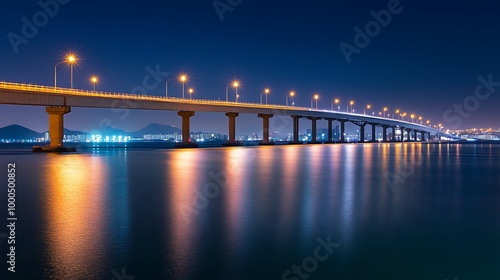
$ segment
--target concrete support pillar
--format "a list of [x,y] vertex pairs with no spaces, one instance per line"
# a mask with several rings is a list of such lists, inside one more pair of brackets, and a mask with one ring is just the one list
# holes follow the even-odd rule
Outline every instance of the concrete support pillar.
[[345,137],[345,123],[349,120],[338,120],[340,123],[340,142],[346,142]]
[[418,131],[417,130],[413,130],[414,137],[414,141],[417,141],[418,135]]
[[313,143],[318,142],[317,137],[317,120],[319,120],[322,118],[320,117],[307,117],[307,119],[311,120],[312,125],[311,132],[311,142]]
[[58,107],[46,106],[46,111],[49,115],[49,126],[50,148],[63,148],[64,124],[64,115],[71,112],[71,108],[66,106]]
[[382,134],[383,138],[382,141],[385,142],[387,142],[387,128],[388,128],[387,126],[383,126],[383,136]]
[[394,126],[390,127],[392,128],[392,134],[391,141],[397,141],[396,136],[396,127]]
[[407,131],[407,141],[411,141],[411,131],[413,130],[409,129]]
[[404,142],[404,135],[405,129],[404,127],[400,127],[400,135],[401,133],[400,140],[402,142]]
[[236,121],[236,117],[240,116],[239,115],[238,113],[234,113],[230,112],[225,114],[228,117],[229,121],[229,141],[230,143],[234,143],[235,141]]
[[177,114],[182,117],[182,143],[187,143],[191,142],[190,139],[190,117],[194,116],[196,112],[192,111],[179,111]]
[[421,132],[421,140],[422,142],[426,141],[425,136],[426,132],[422,131]]
[[263,136],[262,143],[265,144],[269,143],[269,119],[273,117],[273,114],[258,114],[258,117],[263,119]]
[[298,143],[299,141],[299,121],[302,116],[292,115],[293,123],[293,142]]
[[371,125],[372,129],[372,137],[371,141],[374,142],[376,142],[376,125],[372,123]]
[[327,119],[328,125],[328,134],[327,138],[328,136],[327,142],[333,142],[333,121],[337,119],[333,118],[325,118],[326,121]]
[[428,132],[428,138],[427,138],[429,142],[431,139],[431,134],[432,133]]
[[360,128],[360,142],[364,143],[365,141],[365,125],[361,125]]

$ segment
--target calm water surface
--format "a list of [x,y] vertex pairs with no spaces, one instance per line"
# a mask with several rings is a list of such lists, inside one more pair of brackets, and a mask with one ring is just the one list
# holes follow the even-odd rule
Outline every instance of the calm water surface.
[[[6,225],[7,163],[16,162],[17,183],[16,274],[7,273],[6,255],[7,249],[6,239],[0,239],[2,275],[1,279],[130,279],[243,279],[483,279],[500,279],[500,145],[346,144],[291,146],[219,148],[183,150],[148,149],[87,149],[73,155],[33,154],[29,151],[0,149],[1,177],[2,224]],[[0,234],[8,232],[2,225]]]

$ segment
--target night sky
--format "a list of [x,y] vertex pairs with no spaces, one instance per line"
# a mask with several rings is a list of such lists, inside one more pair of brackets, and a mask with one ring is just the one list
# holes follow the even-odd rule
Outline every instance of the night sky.
[[[296,105],[309,106],[313,93],[320,93],[319,108],[329,109],[333,98],[340,98],[343,111],[348,100],[356,100],[355,111],[362,112],[365,105],[370,104],[379,112],[383,106],[419,115],[450,128],[489,127],[500,128],[500,87],[482,100],[473,97],[481,76],[500,82],[500,3],[496,1],[395,1],[261,1],[239,0],[201,1],[94,1],[60,0],[58,11],[44,24],[42,15],[37,18],[40,26],[35,34],[23,34],[23,17],[33,24],[33,16],[43,10],[38,1],[4,1],[1,11],[0,80],[48,85],[54,84],[54,65],[64,60],[65,52],[75,52],[80,60],[74,74],[75,88],[92,89],[89,77],[95,73],[99,78],[98,90],[129,93],[141,86],[149,68],[169,72],[169,96],[181,96],[181,87],[176,79],[183,71],[190,77],[186,87],[194,87],[194,98],[225,99],[225,86],[236,78],[243,83],[239,91],[241,101],[259,102],[260,92],[268,86],[271,90],[269,103],[284,104],[287,92],[296,90]],[[180,126],[180,119],[175,112],[133,111],[126,117],[110,109],[74,108],[65,118],[67,129],[90,131],[99,126],[103,119],[110,119],[115,127],[129,131],[140,129],[152,122]],[[0,105],[0,127],[16,123],[41,132],[47,129],[47,116],[43,107],[14,106]],[[371,28],[370,42],[359,45],[348,62],[340,47],[342,42],[354,47],[355,26],[363,30],[374,17],[371,12],[393,10],[390,21],[378,30]],[[227,132],[227,119],[223,114],[199,113],[192,119],[192,130]],[[255,115],[241,115],[237,121],[237,135],[260,131],[261,121]],[[62,64],[58,68],[58,85],[69,87],[69,69]],[[146,93],[152,95],[165,95],[165,76]],[[468,100],[466,114],[444,113]],[[306,129],[310,124],[303,120],[300,128]],[[230,89],[230,99],[234,101],[234,89]],[[22,41],[11,42],[14,37]]]

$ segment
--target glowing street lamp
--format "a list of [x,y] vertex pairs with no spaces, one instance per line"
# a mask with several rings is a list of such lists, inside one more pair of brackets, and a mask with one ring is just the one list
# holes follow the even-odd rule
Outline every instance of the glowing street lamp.
[[73,88],[73,64],[75,64],[77,60],[76,56],[73,54],[69,54],[64,61],[58,62],[60,63],[55,64],[54,71],[54,87],[56,90],[57,86],[57,65],[64,63],[68,63],[70,66],[70,88]]
[[311,99],[311,107],[312,109],[313,101],[314,99],[315,101],[316,109],[318,109],[318,104],[319,94],[314,94],[313,99]]
[[238,88],[240,85],[239,81],[234,81],[232,85],[235,89],[236,102],[237,102],[238,96]]
[[[294,91],[290,91],[289,95],[291,99],[292,106],[294,106],[294,99],[295,93]],[[288,107],[288,94],[286,97],[286,104]]]
[[236,96],[236,101],[237,103],[240,96],[238,93]]
[[266,106],[268,103],[268,95],[270,92],[271,91],[267,88],[264,90],[266,102]]
[[398,108],[395,112],[394,117],[395,120],[397,116],[398,120],[399,119],[398,114],[399,116],[400,111]]
[[418,120],[420,121],[420,124],[422,124],[422,116],[419,116]]
[[334,99],[334,103],[339,107],[337,108],[340,113],[340,99],[336,98]]
[[384,119],[386,117],[386,113],[388,109],[389,108],[385,107],[383,108],[384,114]]
[[354,101],[350,101],[349,105],[351,106],[351,112],[352,114],[353,110]]
[[413,123],[414,123],[413,119],[415,118],[415,115],[413,114],[410,115],[411,121]]
[[74,55],[69,55],[67,59],[69,64],[70,64],[70,73],[71,85],[71,89],[73,89],[73,66],[76,62],[76,56]]
[[98,78],[96,76],[92,76],[90,80],[93,84],[94,93],[96,90],[96,85],[98,82]]
[[183,74],[182,73],[179,77],[179,80],[182,84],[182,98],[186,97],[185,96],[184,92],[185,84],[186,83],[188,78],[187,75]]
[[191,87],[188,91],[189,95],[190,95],[190,99],[192,99],[192,94],[194,93],[194,89],[192,88]]
[[367,105],[365,109],[364,107],[364,113],[366,116],[366,109],[370,109],[371,107],[371,105]]

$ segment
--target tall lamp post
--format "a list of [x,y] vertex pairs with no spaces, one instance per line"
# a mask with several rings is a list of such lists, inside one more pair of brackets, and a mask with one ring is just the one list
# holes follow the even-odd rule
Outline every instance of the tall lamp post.
[[264,91],[265,95],[266,105],[268,105],[268,95],[270,92],[270,91],[267,87]]
[[354,101],[350,101],[349,105],[351,106],[351,112],[352,114],[353,110]]
[[313,98],[311,100],[311,109],[313,106],[313,100],[315,101],[315,105],[316,107],[314,108],[318,109],[318,104],[319,94],[314,94]]
[[372,106],[368,104],[366,107],[365,109],[364,107],[364,113],[366,116],[366,109],[370,109],[371,107]]
[[68,63],[70,66],[70,88],[73,88],[73,64],[75,64],[77,59],[76,60],[76,56],[72,54],[69,54],[64,61],[58,62],[60,63],[55,64],[54,71],[54,89],[58,88],[57,87],[57,66],[60,64],[64,63]]
[[340,113],[340,101],[337,97],[335,100],[334,98],[334,103],[338,106],[338,110]]
[[[294,100],[295,92],[293,91],[292,90],[289,94],[291,101],[292,106],[294,106]],[[288,94],[286,97],[286,104],[288,107]]]
[[181,74],[179,78],[179,80],[182,84],[182,98],[186,97],[185,96],[185,84],[187,81],[187,75],[183,74]]
[[238,81],[234,81],[232,85],[235,89],[236,103],[239,96],[238,95],[238,89],[239,85],[240,85]]
[[93,90],[95,93],[96,89],[96,85],[98,82],[98,80],[97,76],[92,76],[90,80],[93,84]]
[[383,108],[384,114],[384,119],[386,117],[386,113],[388,109],[389,108],[385,107]]
[[192,99],[192,94],[194,93],[194,89],[193,88],[189,88],[191,89],[188,89],[188,94],[189,92],[190,99]]

